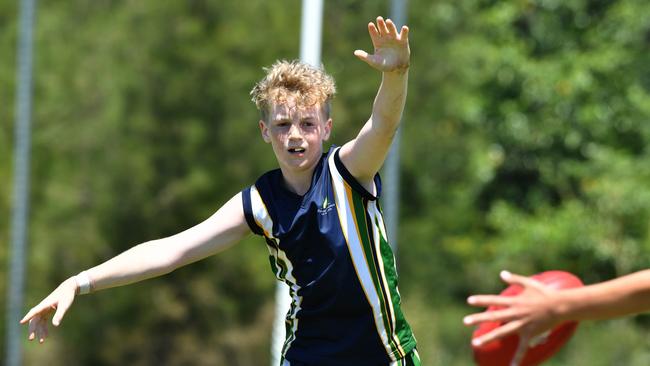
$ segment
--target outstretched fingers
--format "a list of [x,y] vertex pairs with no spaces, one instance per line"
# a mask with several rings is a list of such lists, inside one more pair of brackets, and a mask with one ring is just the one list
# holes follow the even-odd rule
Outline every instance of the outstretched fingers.
[[29,310],[28,312],[20,321],[21,325],[26,323],[39,314],[44,313],[48,313],[53,310],[56,309],[56,305],[51,303],[46,299],[40,303]]
[[55,326],[59,326],[61,322],[63,317],[67,311],[70,307],[75,297],[71,296],[67,296],[67,297],[62,298],[59,302],[52,320],[53,325]]
[[388,19],[385,24],[386,24],[387,29],[387,33],[393,38],[397,39],[398,37],[398,33],[396,27],[396,26],[391,19]]
[[408,69],[409,65],[410,52],[408,41],[408,27],[404,26],[398,31],[397,27],[393,21],[379,16],[375,22],[368,23],[368,31],[371,38],[374,49],[372,53],[357,49],[354,53],[356,57],[378,70],[384,72],[403,72]]
[[513,284],[522,286],[526,288],[532,288],[538,290],[544,290],[544,285],[538,281],[529,277],[524,276],[512,273],[504,270],[505,271],[501,271],[500,276],[502,280],[509,284]]
[[[379,29],[380,35],[383,37],[389,34],[389,32],[387,24],[383,17],[379,16],[378,16],[376,20],[378,29]],[[388,21],[392,23],[389,19]]]
[[34,318],[29,320],[28,331],[28,338],[31,342],[35,337],[36,333],[36,327],[39,320],[39,319]]
[[20,323],[23,324],[28,323],[28,338],[31,342],[36,339],[42,344],[48,335],[48,328],[47,324],[50,313],[56,309],[56,305],[46,299],[33,308],[21,319]]
[[506,309],[490,311],[479,313],[474,314],[464,317],[463,321],[465,325],[473,325],[485,322],[508,322],[512,320],[520,318],[520,313],[516,310],[512,308],[506,308]]
[[509,306],[513,304],[515,298],[511,296],[493,295],[472,295],[467,300],[467,304],[478,307],[499,306]]
[[43,343],[48,335],[47,317],[41,316],[37,316],[29,320],[28,336],[28,340],[32,341],[36,339],[39,343]]
[[501,339],[509,335],[517,332],[521,329],[523,325],[523,321],[519,320],[516,320],[505,324],[487,333],[473,339],[472,341],[472,345],[477,347],[490,342]]
[[368,22],[368,31],[375,47],[386,41],[395,40],[405,42],[408,38],[409,27],[403,25],[398,32],[397,27],[391,19],[384,20],[382,16],[377,17],[376,22]]
[[365,51],[361,50],[354,50],[354,55],[361,60],[365,62],[371,66],[374,67],[381,62],[381,60],[379,56],[373,54],[369,54]]
[[54,326],[60,325],[62,318],[71,305],[75,297],[77,289],[76,281],[71,278],[62,283],[62,284],[38,304],[29,310],[25,316],[20,321],[21,324],[29,323],[28,328],[28,340],[38,339],[41,344],[48,335],[48,321],[51,314],[54,313],[52,320]]
[[368,31],[370,36],[373,41],[374,42],[379,39],[380,35],[380,33],[377,27],[374,22],[369,22],[368,25]]
[[[368,22],[368,31],[371,38],[372,42],[375,47],[381,42],[381,35],[377,25],[373,22]],[[374,61],[370,59],[372,55],[365,51],[361,50],[354,50],[354,54],[356,57],[372,66]]]
[[404,25],[403,27],[402,25],[400,32],[398,36],[398,39],[403,42],[405,42],[408,40],[409,30],[408,26]]

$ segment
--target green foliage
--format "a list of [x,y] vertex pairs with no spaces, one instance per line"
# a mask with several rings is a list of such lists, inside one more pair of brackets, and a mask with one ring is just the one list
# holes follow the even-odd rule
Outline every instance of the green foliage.
[[[3,56],[0,60],[0,98],[3,106],[0,110],[0,219],[0,264],[0,290],[2,294],[7,294],[7,275],[9,271],[8,263],[9,259],[9,242],[10,212],[12,192],[12,185],[13,149],[14,94],[16,50],[16,4],[12,2],[1,2],[0,7],[0,52]],[[0,311],[6,314],[6,301],[0,301]],[[4,331],[0,336],[0,343],[5,344],[6,335]],[[4,328],[4,318],[0,323]]]
[[[424,365],[471,365],[470,330],[462,326],[461,317],[473,310],[463,304],[467,294],[502,290],[496,274],[503,268],[528,274],[551,269],[569,270],[590,284],[646,267],[650,259],[650,123],[650,3],[643,0],[445,0],[433,1],[409,0],[412,60],[409,94],[402,130],[402,174],[399,264],[405,311],[415,330]],[[257,133],[257,113],[247,94],[273,60],[298,57],[300,7],[297,1],[204,2],[91,1],[41,2],[37,13],[30,244],[27,303],[34,303],[66,277],[107,259],[140,242],[176,233],[206,218],[227,199],[276,163]],[[80,298],[45,346],[27,345],[27,364],[47,361],[50,365],[267,364],[274,284],[263,241],[252,237],[221,254],[155,280]],[[344,0],[325,4],[323,63],[339,82],[334,107],[334,143],[340,144],[353,137],[367,117],[381,77],[352,55],[355,49],[371,50],[365,24],[388,9],[387,3]],[[636,319],[584,324],[571,342],[549,365],[647,365],[647,321]],[[0,51],[0,98],[7,108],[0,108],[0,217],[9,217],[10,210],[17,9],[14,2],[0,3]],[[8,240],[8,219],[0,222],[1,242]],[[6,246],[0,246],[0,259],[7,263]],[[0,278],[6,278],[6,269],[0,266]]]

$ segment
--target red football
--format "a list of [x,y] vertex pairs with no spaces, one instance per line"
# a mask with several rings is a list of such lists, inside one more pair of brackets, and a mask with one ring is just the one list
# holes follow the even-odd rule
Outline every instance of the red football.
[[[532,366],[539,365],[553,355],[570,339],[577,327],[578,322],[565,322],[554,328],[544,341],[528,349],[520,366]],[[473,347],[475,362],[481,366],[509,366],[518,346],[519,340],[519,335],[512,335],[503,339],[490,342],[478,347]],[[582,280],[570,273],[558,270],[542,272],[531,277],[555,289],[564,289],[584,286]],[[473,339],[502,325],[502,322],[484,322],[473,332]],[[518,285],[511,285],[500,293],[505,296],[516,296],[524,289]],[[501,307],[491,306],[486,311],[497,310]]]

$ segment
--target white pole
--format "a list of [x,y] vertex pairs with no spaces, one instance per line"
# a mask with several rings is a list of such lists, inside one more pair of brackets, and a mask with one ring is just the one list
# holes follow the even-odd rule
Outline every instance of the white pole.
[[[321,66],[322,21],[323,5],[323,0],[302,0],[302,7],[300,57],[301,61],[317,67]],[[275,295],[276,307],[275,316],[271,338],[271,366],[279,366],[282,356],[282,348],[284,344],[285,336],[285,319],[290,307],[290,297],[288,285],[278,282]]]
[[25,249],[27,245],[27,227],[29,207],[29,179],[31,132],[32,63],[33,41],[33,27],[35,7],[35,0],[22,0],[20,4],[20,22],[17,61],[18,68],[17,75],[17,83],[14,164],[14,194],[11,227],[11,242],[9,279],[7,296],[6,357],[6,366],[22,366],[22,354],[21,350],[22,338],[21,327],[18,323],[21,317],[23,302],[25,275]]
[[[397,242],[398,236],[400,180],[399,171],[400,149],[401,129],[398,129],[395,136],[383,169],[383,175],[385,179],[383,202],[383,206],[386,217],[386,228],[390,244],[396,256],[398,247]],[[391,0],[391,13],[390,17],[399,29],[406,23],[406,0]]]
[[323,0],[303,0],[302,5],[301,35],[300,50],[300,60],[317,67],[321,67],[322,24]]

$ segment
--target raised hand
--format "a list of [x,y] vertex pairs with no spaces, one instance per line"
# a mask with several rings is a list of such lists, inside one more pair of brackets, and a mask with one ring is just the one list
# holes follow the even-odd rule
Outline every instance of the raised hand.
[[48,334],[48,327],[47,325],[50,315],[54,312],[52,323],[55,327],[59,325],[65,313],[69,308],[73,302],[76,295],[77,288],[77,284],[73,277],[62,283],[49,295],[37,305],[30,310],[19,323],[24,324],[29,322],[28,333],[28,340],[38,339],[39,343],[43,343]]
[[377,17],[376,24],[371,21],[368,25],[368,29],[374,48],[374,53],[370,54],[362,50],[356,50],[354,53],[357,57],[379,71],[386,72],[404,72],[408,69],[410,60],[410,53],[408,37],[409,29],[407,26],[403,26],[398,34],[395,24],[389,19],[385,21],[382,17]]

